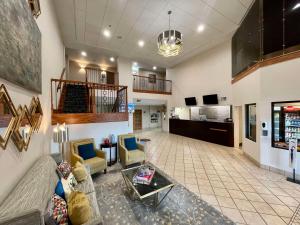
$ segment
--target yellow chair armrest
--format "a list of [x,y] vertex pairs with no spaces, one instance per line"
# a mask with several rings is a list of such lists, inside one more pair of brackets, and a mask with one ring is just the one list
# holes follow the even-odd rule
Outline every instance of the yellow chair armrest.
[[95,150],[97,157],[101,158],[106,159],[106,152],[105,152],[101,150],[95,149]]
[[75,166],[76,162],[78,161],[83,164],[84,164],[84,162],[83,158],[76,154],[72,154],[71,157],[71,162],[72,166]]
[[128,156],[126,147],[120,144],[119,147],[119,155],[121,162],[126,162],[128,160]]
[[145,146],[140,143],[137,143],[137,146],[139,150],[144,151],[145,150]]

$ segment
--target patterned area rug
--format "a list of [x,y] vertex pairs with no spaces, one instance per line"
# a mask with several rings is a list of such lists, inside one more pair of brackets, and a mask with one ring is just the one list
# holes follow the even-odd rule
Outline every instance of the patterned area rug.
[[165,174],[157,168],[156,169],[166,176],[176,184],[174,188],[162,202],[156,210],[152,207],[153,199],[151,198],[147,199],[142,202],[138,200],[132,200],[128,192],[120,172],[120,166],[115,164],[114,168],[111,168],[107,175],[101,175],[97,177],[93,177],[96,191],[99,208],[104,220],[104,225],[155,225],[186,225],[190,224],[205,225],[233,225],[234,223],[215,209],[207,204],[207,203]]

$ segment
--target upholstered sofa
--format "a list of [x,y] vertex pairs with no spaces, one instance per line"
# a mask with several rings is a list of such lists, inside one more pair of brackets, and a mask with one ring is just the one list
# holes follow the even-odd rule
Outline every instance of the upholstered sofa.
[[[84,139],[74,140],[70,141],[71,157],[71,164],[73,167],[76,163],[78,161],[86,166],[90,167],[90,173],[93,174],[103,171],[106,173],[107,167],[106,153],[103,151],[97,149],[95,145],[93,137],[88,139]],[[94,149],[96,153],[96,157],[90,159],[84,160],[78,153],[78,147],[81,145],[89,144],[92,143],[94,147]]]
[[136,163],[140,163],[144,161],[146,159],[144,146],[141,144],[137,142],[137,149],[135,150],[128,151],[126,147],[125,146],[125,141],[123,141],[127,138],[131,138],[136,136],[133,134],[126,134],[124,135],[119,135],[118,138],[118,143],[119,155],[121,163],[123,167],[127,167],[129,165]]
[[[1,204],[0,202],[0,225],[19,225],[23,224],[30,225],[44,225],[44,215],[48,202],[54,191],[59,178],[56,171],[57,164],[51,156],[41,156],[35,163],[26,173],[11,192]],[[88,175],[88,179],[80,183],[76,186],[76,190],[86,193],[92,209],[92,219],[84,225],[92,225],[103,224],[103,220],[98,207],[95,191],[91,177]]]

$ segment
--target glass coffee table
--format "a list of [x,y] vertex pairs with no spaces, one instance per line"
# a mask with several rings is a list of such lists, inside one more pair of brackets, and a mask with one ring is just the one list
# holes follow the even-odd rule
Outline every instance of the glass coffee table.
[[[155,171],[155,173],[150,184],[150,185],[141,184],[137,184],[133,182],[133,178],[141,166],[131,168],[122,170],[121,172],[128,190],[131,194],[131,198],[134,199],[136,195],[136,197],[141,201],[146,198],[150,197],[154,197],[154,206],[156,209],[165,198],[167,196],[174,186],[175,185],[164,176],[157,171]],[[159,195],[159,194],[162,194],[161,199]]]

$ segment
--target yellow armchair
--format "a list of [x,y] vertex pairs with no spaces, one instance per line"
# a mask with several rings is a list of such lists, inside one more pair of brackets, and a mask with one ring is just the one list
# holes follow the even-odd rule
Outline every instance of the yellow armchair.
[[124,139],[134,137],[136,136],[132,134],[126,134],[124,135],[119,135],[118,138],[118,142],[119,156],[121,163],[123,167],[127,167],[127,166],[135,163],[139,163],[145,161],[146,158],[144,146],[141,144],[137,142],[137,149],[135,150],[128,151],[125,145]]
[[[93,137],[89,139],[82,139],[70,141],[71,159],[71,164],[73,167],[76,163],[78,161],[87,166],[90,168],[90,174],[93,174],[104,170],[104,173],[106,173],[107,167],[106,153],[103,151],[96,149]],[[78,146],[86,144],[91,144],[89,143],[93,143],[95,152],[96,152],[96,157],[90,159],[84,160],[78,153]]]

